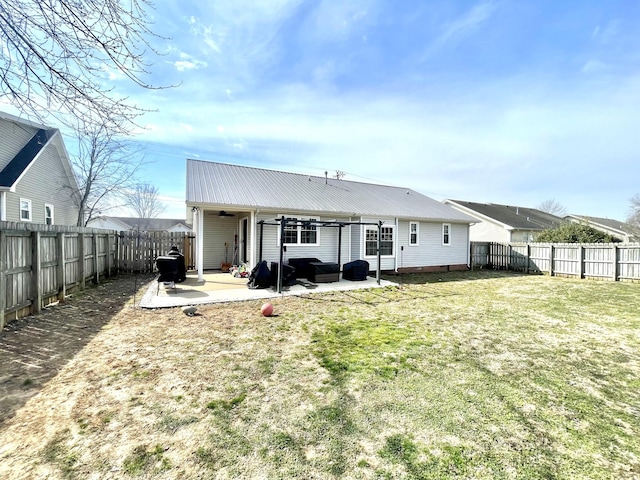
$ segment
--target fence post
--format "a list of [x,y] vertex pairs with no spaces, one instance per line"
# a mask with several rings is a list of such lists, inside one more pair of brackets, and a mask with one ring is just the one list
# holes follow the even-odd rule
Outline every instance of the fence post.
[[65,234],[61,232],[57,234],[57,253],[58,261],[57,265],[56,274],[58,286],[58,300],[61,301],[65,299],[66,293],[66,278],[65,259]]
[[552,276],[553,276],[554,270],[553,266],[554,264],[554,245],[552,244],[550,244],[549,261],[549,275]]
[[581,243],[578,248],[579,275],[579,279],[583,279],[584,278],[585,268],[585,251],[584,247]]
[[531,249],[531,245],[528,243],[527,242],[526,249],[526,273],[529,274],[530,272],[530,263]]
[[0,331],[4,328],[5,324],[6,296],[6,286],[5,265],[6,251],[5,253],[6,245],[6,234],[4,230],[0,230]]
[[617,244],[613,244],[612,247],[613,252],[612,253],[612,277],[614,282],[618,280],[618,260],[619,252]]
[[41,256],[40,251],[41,239],[41,235],[40,231],[31,231],[32,251],[31,287],[32,301],[31,310],[33,314],[37,314],[41,312],[42,294],[40,286],[41,266]]
[[85,273],[85,233],[79,233],[77,239],[78,237],[78,257],[79,255],[78,264],[79,286],[80,290],[84,290],[86,286]]

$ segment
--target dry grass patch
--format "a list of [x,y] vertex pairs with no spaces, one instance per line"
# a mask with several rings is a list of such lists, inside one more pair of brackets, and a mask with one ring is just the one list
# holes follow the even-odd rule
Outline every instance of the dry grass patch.
[[0,476],[11,478],[568,478],[637,478],[640,474],[639,408],[640,285],[582,281],[491,272],[472,272],[404,277],[402,287],[282,298],[274,302],[277,317],[261,317],[258,302],[202,306],[195,317],[184,316],[179,309],[146,311],[127,306],[9,421],[0,433]]

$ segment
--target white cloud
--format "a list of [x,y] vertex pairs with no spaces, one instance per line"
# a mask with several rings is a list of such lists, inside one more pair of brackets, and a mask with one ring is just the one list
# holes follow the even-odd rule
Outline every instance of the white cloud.
[[181,52],[180,55],[181,60],[173,62],[174,67],[179,71],[195,70],[208,67],[207,62],[200,60],[194,58],[188,54]]
[[611,70],[612,66],[599,60],[594,59],[590,59],[585,63],[581,69],[581,72],[589,74],[605,73]]
[[486,1],[477,5],[460,17],[446,24],[444,30],[440,35],[437,41],[443,43],[463,37],[471,33],[488,20],[497,7],[494,1]]

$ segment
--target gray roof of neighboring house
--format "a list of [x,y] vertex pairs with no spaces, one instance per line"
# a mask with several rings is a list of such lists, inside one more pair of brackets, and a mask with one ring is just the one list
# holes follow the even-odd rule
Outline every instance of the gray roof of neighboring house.
[[466,208],[518,230],[543,230],[556,227],[564,220],[562,218],[536,209],[524,207],[495,204],[478,203],[458,200],[446,200]]
[[607,218],[589,216],[579,215],[568,215],[564,218],[571,217],[585,222],[589,222],[594,224],[598,224],[604,227],[619,231],[626,234],[633,234],[634,230],[633,226],[621,221],[613,219]]
[[279,210],[283,213],[305,211],[353,216],[393,217],[423,219],[468,223],[473,222],[472,218],[452,208],[411,189],[350,181],[250,167],[188,159],[187,164],[187,203],[199,205],[214,205],[218,208],[255,208]]
[[139,227],[140,231],[165,231],[170,229],[176,225],[181,224],[189,227],[185,219],[175,219],[153,218],[125,217],[104,216],[103,218],[107,218],[121,222],[126,225],[131,229]]
[[0,186],[6,187],[10,187],[15,183],[25,170],[42,150],[56,131],[52,130],[39,129],[29,141],[16,155],[0,172]]

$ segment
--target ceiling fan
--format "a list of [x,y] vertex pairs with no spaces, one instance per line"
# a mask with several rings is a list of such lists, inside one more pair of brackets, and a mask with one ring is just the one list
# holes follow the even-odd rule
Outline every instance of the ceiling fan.
[[223,210],[221,210],[218,215],[220,217],[234,217],[235,215],[231,213],[229,213]]

